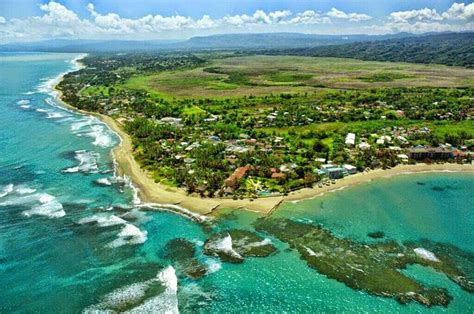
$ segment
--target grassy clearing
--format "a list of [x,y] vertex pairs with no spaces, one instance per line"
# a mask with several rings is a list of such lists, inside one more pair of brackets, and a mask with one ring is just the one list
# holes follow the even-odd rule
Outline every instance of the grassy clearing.
[[152,75],[132,77],[124,86],[134,89],[145,89],[152,93],[166,98],[175,97],[217,98],[226,97],[238,97],[246,95],[262,95],[284,93],[309,92],[315,91],[321,88],[359,88],[420,86],[445,87],[474,86],[474,70],[440,65],[429,65],[383,62],[364,61],[349,59],[300,57],[287,56],[248,56],[244,57],[231,57],[212,60],[210,65],[196,68],[177,71],[168,71]]

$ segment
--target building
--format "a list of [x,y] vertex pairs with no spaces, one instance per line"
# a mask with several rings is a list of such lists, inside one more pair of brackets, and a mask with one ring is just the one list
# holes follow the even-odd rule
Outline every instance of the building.
[[416,147],[418,148],[413,148],[408,150],[408,154],[409,158],[417,160],[423,160],[427,159],[438,160],[444,160],[449,159],[453,157],[453,154],[451,150],[444,148],[434,148]]
[[[348,174],[347,170],[345,168],[341,167],[331,164],[324,164],[326,165],[321,165],[320,170],[331,179],[338,179],[343,177]],[[318,173],[319,175],[319,170]]]
[[353,174],[357,173],[357,167],[354,166],[349,164],[346,164],[343,166],[345,170],[346,170],[348,174]]
[[332,168],[327,170],[327,174],[330,179],[339,179],[344,177],[347,173],[347,172],[345,168],[337,167],[336,168]]
[[282,173],[274,172],[273,174],[272,172],[271,178],[277,180],[277,181],[282,180],[286,178],[286,174]]
[[250,165],[246,165],[248,166],[237,168],[224,182],[225,186],[230,188],[235,189],[237,186],[239,180],[243,178],[250,169]]
[[353,133],[348,133],[345,139],[345,142],[346,146],[354,146],[355,144],[355,134]]
[[371,148],[371,145],[366,142],[362,142],[358,145],[359,149],[363,150],[367,150]]

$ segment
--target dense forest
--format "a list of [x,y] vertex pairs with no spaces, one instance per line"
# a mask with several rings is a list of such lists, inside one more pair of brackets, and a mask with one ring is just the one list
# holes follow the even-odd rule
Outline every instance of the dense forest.
[[[267,50],[262,53],[274,55],[291,55],[321,57],[353,58],[357,59],[375,61],[409,62],[413,63],[442,64],[454,66],[462,66],[470,68],[474,68],[474,32],[468,33],[450,33],[402,38],[367,42],[358,42],[340,45],[332,45],[307,48]],[[242,52],[246,54],[249,52]]]

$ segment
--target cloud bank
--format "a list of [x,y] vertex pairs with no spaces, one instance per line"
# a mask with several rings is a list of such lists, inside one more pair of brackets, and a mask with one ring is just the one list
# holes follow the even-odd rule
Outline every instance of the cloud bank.
[[446,12],[438,12],[434,9],[426,8],[416,10],[392,12],[388,16],[377,19],[369,15],[355,12],[345,12],[333,7],[328,13],[310,10],[300,12],[293,12],[286,10],[267,12],[258,9],[252,14],[231,15],[215,18],[207,15],[197,18],[175,14],[171,16],[153,15],[147,15],[134,19],[123,17],[115,13],[99,13],[91,2],[87,6],[88,16],[82,18],[75,12],[57,2],[51,1],[39,7],[44,14],[21,19],[14,18],[8,20],[0,15],[0,42],[25,41],[30,41],[55,38],[86,39],[102,39],[106,38],[141,39],[179,38],[187,35],[220,33],[286,31],[303,31],[309,33],[365,33],[369,34],[402,32],[457,31],[474,30],[474,4],[454,3]]

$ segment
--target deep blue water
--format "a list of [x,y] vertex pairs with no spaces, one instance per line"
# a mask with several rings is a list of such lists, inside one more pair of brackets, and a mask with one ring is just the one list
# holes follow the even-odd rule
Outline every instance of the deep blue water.
[[[180,311],[221,312],[450,312],[465,313],[474,311],[474,298],[440,274],[428,268],[414,267],[408,269],[409,274],[427,283],[447,288],[454,299],[448,307],[428,309],[416,304],[401,306],[394,300],[374,297],[348,288],[308,268],[295,252],[286,250],[287,245],[272,239],[281,252],[265,259],[249,258],[241,265],[223,264],[215,259],[203,256],[200,248],[209,232],[234,227],[251,229],[251,223],[258,217],[255,213],[234,211],[209,225],[202,226],[182,216],[167,211],[143,212],[136,206],[132,189],[114,176],[110,150],[119,143],[119,138],[96,119],[65,110],[57,106],[51,87],[58,75],[73,68],[71,61],[76,54],[0,54],[0,287],[0,312],[79,312],[99,306],[110,308],[125,300],[147,300],[136,302],[159,310],[178,302]],[[473,229],[474,225],[473,174],[439,174],[419,174],[381,180],[296,204],[286,204],[274,215],[310,220],[324,225],[338,235],[368,242],[367,232],[383,230],[389,238],[402,241],[424,238],[452,244],[474,253]],[[168,241],[181,236],[197,244],[199,260],[207,266],[210,273],[200,280],[192,280],[181,274],[178,267],[163,257],[163,249]],[[163,269],[170,265],[176,268],[178,291],[176,296],[172,290],[174,277]],[[157,275],[162,289],[142,295]]]

